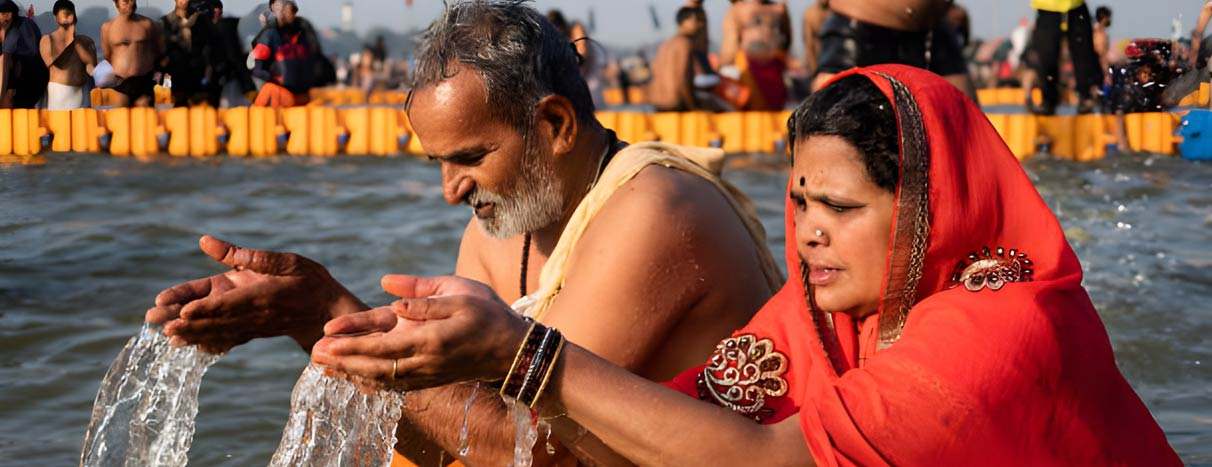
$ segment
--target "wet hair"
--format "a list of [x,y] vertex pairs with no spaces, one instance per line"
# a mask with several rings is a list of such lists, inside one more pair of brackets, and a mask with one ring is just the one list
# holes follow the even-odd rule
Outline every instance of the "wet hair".
[[685,21],[691,18],[705,16],[705,12],[702,8],[687,6],[679,8],[676,14],[676,22],[679,26]]
[[890,192],[895,192],[899,177],[899,157],[898,128],[893,106],[885,95],[869,78],[859,75],[853,75],[841,79],[811,95],[797,107],[787,122],[794,155],[794,146],[813,136],[834,136],[841,137],[855,147],[861,155],[869,179],[881,188]]
[[52,10],[52,14],[56,16],[62,11],[67,11],[73,14],[76,14],[76,8],[74,4],[71,0],[57,0],[53,5]]
[[18,14],[19,9],[18,5],[12,0],[2,0],[0,3],[0,13]]
[[[531,110],[541,99],[550,95],[562,96],[570,101],[580,122],[594,121],[594,104],[586,83],[579,70],[580,57],[566,35],[562,34],[540,13],[524,4],[525,0],[492,1],[488,0],[460,0],[448,4],[443,14],[427,28],[417,54],[413,85],[414,91],[436,84],[453,76],[452,65],[459,64],[478,74],[484,82],[489,106],[495,117],[502,119],[524,133],[533,128],[534,114]],[[405,108],[411,107],[413,92]]]
[[1112,10],[1107,6],[1103,5],[1096,8],[1095,16],[1097,21],[1101,21],[1112,16]]

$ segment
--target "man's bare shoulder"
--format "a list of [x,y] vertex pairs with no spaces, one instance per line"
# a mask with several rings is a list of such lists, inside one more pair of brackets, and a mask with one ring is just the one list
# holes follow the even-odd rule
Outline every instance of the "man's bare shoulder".
[[135,14],[132,22],[138,24],[143,27],[151,28],[154,27],[158,27],[159,22],[143,15]]
[[736,217],[734,211],[715,185],[701,177],[680,170],[659,165],[650,165],[642,170],[614,193],[597,216],[604,223],[613,223],[617,221],[611,217],[618,216],[617,222],[628,223],[646,219],[660,222],[660,229],[674,228],[689,229],[711,228]]

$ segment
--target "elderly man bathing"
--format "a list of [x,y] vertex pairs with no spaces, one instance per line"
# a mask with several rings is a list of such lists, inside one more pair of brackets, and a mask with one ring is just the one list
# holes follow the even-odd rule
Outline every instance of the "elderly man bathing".
[[[420,50],[409,111],[416,134],[430,158],[440,163],[444,196],[450,204],[466,204],[474,210],[460,244],[454,273],[483,282],[525,314],[560,327],[571,340],[649,379],[663,380],[704,359],[718,340],[745,322],[783,281],[764,244],[764,234],[746,200],[706,167],[719,168],[719,151],[651,143],[625,145],[595,119],[590,95],[569,42],[540,13],[516,2],[454,2],[429,29]],[[315,262],[296,255],[248,250],[204,236],[202,250],[235,270],[172,287],[161,294],[146,319],[166,323],[165,332],[177,342],[223,350],[258,337],[290,335],[307,351],[322,335],[322,326],[333,317],[368,309]],[[400,453],[417,463],[430,463],[425,453],[457,452],[464,405],[474,389],[454,386],[411,394],[401,429]],[[470,428],[473,448],[465,462],[500,466],[512,458],[513,432],[504,403],[487,391],[475,398]],[[593,448],[576,442],[576,429],[556,421],[557,436],[574,452]],[[388,291],[405,286],[386,279],[383,285]]]

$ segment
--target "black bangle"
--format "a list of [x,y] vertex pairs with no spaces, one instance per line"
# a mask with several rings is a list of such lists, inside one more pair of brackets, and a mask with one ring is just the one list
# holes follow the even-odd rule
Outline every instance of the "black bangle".
[[516,355],[513,363],[499,391],[502,396],[514,399],[533,409],[548,383],[565,340],[559,331],[536,322],[531,325]]

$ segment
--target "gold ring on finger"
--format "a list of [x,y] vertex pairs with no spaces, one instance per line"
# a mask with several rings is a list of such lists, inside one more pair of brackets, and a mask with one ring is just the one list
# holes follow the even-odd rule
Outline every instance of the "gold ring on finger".
[[398,368],[398,359],[393,359],[392,371],[390,375],[390,381],[394,382],[396,380]]

